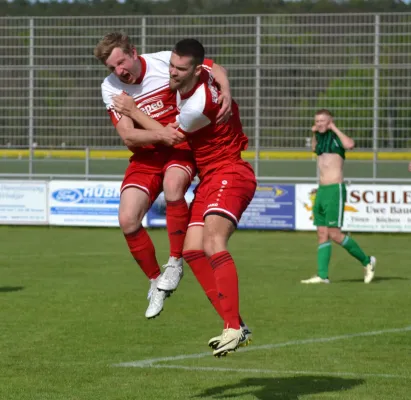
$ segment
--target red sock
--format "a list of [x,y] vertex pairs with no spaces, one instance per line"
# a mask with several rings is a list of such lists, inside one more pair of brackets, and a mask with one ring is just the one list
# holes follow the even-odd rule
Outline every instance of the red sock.
[[188,206],[185,199],[174,201],[167,201],[166,206],[166,218],[167,228],[170,246],[170,256],[178,258],[182,258],[182,252],[186,233],[188,224],[189,216]]
[[197,280],[200,284],[209,300],[219,315],[224,321],[224,314],[218,296],[214,274],[212,268],[208,259],[205,254],[203,250],[192,250],[190,251],[184,251],[183,255],[184,259],[190,267]]
[[160,274],[160,269],[156,257],[155,253],[155,249],[150,237],[147,232],[142,226],[138,230],[132,233],[124,235],[131,253],[134,258],[142,270],[149,279],[153,279],[157,278]]
[[238,278],[235,264],[229,252],[227,251],[223,251],[210,256],[210,263],[213,269],[217,289],[221,305],[224,315],[224,322],[225,328],[240,329],[239,302],[239,297]]

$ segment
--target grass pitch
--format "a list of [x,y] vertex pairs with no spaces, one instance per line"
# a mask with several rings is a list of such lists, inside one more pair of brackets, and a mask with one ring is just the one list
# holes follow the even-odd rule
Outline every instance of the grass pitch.
[[[214,359],[207,346],[208,339],[221,332],[222,326],[188,267],[179,289],[166,302],[161,317],[148,321],[144,318],[148,283],[129,255],[122,234],[116,229],[0,227],[0,322],[0,400],[130,400],[195,399],[275,400],[342,399],[377,400],[411,399],[411,254],[411,235],[366,234],[353,235],[364,249],[378,258],[376,280],[368,286],[362,282],[362,267],[342,249],[334,245],[330,275],[332,285],[302,286],[299,281],[315,273],[316,241],[314,233],[240,231],[235,234],[230,244],[239,272],[242,316],[253,330],[254,340],[251,346],[224,359]],[[166,231],[162,230],[149,231],[157,248],[160,262],[166,261],[168,250]],[[126,362],[137,362],[132,366],[114,366]]]

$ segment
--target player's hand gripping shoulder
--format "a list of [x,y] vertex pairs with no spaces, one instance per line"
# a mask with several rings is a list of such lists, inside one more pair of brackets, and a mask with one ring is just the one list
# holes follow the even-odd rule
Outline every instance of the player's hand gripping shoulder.
[[224,92],[221,92],[218,98],[218,104],[219,102],[221,108],[220,109],[219,113],[217,115],[217,121],[216,119],[217,124],[223,123],[228,121],[232,114],[232,100],[231,93],[228,91]]
[[112,98],[115,111],[123,115],[125,115],[131,117],[133,112],[136,107],[136,105],[133,98],[127,94],[123,93],[124,94],[113,96],[113,98]]

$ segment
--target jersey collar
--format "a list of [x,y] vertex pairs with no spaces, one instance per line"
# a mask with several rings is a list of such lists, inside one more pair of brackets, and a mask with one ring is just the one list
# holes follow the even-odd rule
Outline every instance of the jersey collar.
[[185,100],[192,96],[199,86],[201,86],[204,82],[208,82],[207,81],[209,74],[203,69],[201,73],[198,81],[194,87],[188,92],[184,94],[182,94],[180,93],[181,100]]
[[136,82],[136,84],[141,84],[143,80],[146,73],[147,68],[147,64],[144,58],[140,56],[138,56],[138,58],[141,64],[141,73],[139,77]]

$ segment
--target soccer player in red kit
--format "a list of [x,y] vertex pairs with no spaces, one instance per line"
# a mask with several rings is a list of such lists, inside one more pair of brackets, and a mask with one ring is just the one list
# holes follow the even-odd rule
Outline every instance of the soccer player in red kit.
[[248,140],[243,132],[237,105],[233,103],[231,118],[225,123],[217,125],[218,103],[219,92],[212,76],[209,72],[201,68],[204,58],[204,47],[195,39],[186,39],[177,43],[172,53],[170,61],[170,89],[177,89],[177,104],[179,111],[177,118],[178,130],[187,136],[187,140],[193,152],[199,174],[200,182],[195,191],[195,197],[190,207],[190,218],[184,246],[183,256],[199,280],[204,278],[204,271],[208,262],[212,267],[217,294],[224,322],[224,327],[221,337],[211,339],[214,350],[213,355],[220,357],[236,350],[244,338],[239,311],[239,300],[238,279],[235,263],[227,248],[227,242],[235,230],[243,213],[253,198],[256,188],[256,179],[252,166],[241,158],[241,152],[247,148]]
[[[218,357],[228,354],[247,342],[246,333],[239,314],[239,301],[238,278],[235,264],[227,248],[227,242],[236,228],[241,216],[254,196],[256,185],[256,179],[251,165],[241,159],[241,151],[247,148],[248,140],[243,132],[237,105],[233,102],[232,115],[228,121],[217,125],[218,103],[219,92],[212,75],[201,67],[204,59],[204,48],[197,40],[186,39],[177,43],[171,55],[170,64],[170,88],[177,91],[177,104],[179,111],[175,125],[180,133],[184,133],[193,152],[199,174],[200,182],[195,191],[195,197],[190,207],[190,218],[184,245],[183,257],[189,265],[213,305],[224,320],[224,327],[222,335],[212,338],[208,343],[214,350],[213,354]],[[161,128],[155,122],[150,124],[145,116],[140,113],[139,121],[144,128],[149,129]]]
[[[133,105],[163,125],[175,121],[177,112],[175,92],[169,89],[169,63],[171,52],[162,52],[142,55],[138,55],[128,36],[120,32],[113,32],[105,36],[96,46],[94,54],[112,73],[102,82],[102,96],[111,119],[118,133],[126,145],[133,153],[122,184],[119,211],[119,222],[132,255],[150,281],[149,304],[145,316],[152,319],[162,311],[164,300],[170,292],[176,289],[183,274],[182,250],[188,222],[188,209],[184,195],[195,174],[196,169],[191,150],[184,141],[185,136],[170,129],[148,133],[138,128],[131,118],[116,111],[116,104],[120,109],[125,97],[122,93],[127,93],[132,97]],[[143,217],[163,189],[166,201],[166,216],[170,247],[170,256],[162,275],[156,258],[154,246],[148,234],[141,224]],[[212,69],[220,78],[220,83],[228,89],[220,99],[227,103],[220,110],[220,115],[229,113],[231,105],[228,82],[221,67],[215,68],[211,61],[206,60],[203,68]]]

